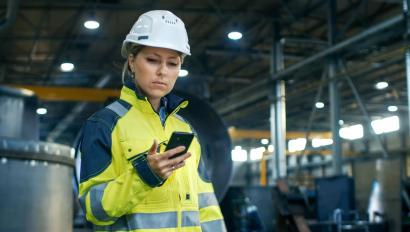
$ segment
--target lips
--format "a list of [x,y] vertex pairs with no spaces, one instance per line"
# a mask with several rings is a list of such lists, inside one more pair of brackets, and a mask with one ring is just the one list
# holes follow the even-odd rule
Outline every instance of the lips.
[[167,86],[166,83],[158,81],[156,81],[152,82],[152,83],[157,86],[166,87]]

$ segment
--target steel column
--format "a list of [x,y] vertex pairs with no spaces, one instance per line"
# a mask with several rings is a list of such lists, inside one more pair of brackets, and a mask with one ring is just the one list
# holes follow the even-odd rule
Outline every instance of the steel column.
[[[330,80],[329,84],[330,110],[330,119],[332,135],[333,143],[332,149],[333,153],[333,163],[332,161],[333,169],[333,174],[338,175],[342,174],[342,153],[341,140],[339,134],[340,105],[339,82],[338,80],[333,78],[336,76],[337,59],[337,55],[333,54],[334,55],[329,56],[329,64],[328,77]],[[337,8],[337,4],[336,0],[328,0],[328,35],[329,45],[332,46],[336,43],[336,35],[337,31],[336,26]]]
[[[273,91],[269,93],[271,102],[270,109],[271,138],[271,140],[274,147],[273,166],[270,183],[274,184],[275,180],[278,178],[286,176],[286,122],[285,87],[285,82],[282,80],[277,80],[273,82]],[[279,23],[276,19],[273,24],[273,40],[272,49],[271,72],[272,79],[275,79],[275,74],[285,69],[284,68],[284,62],[282,44],[280,41],[280,27]]]
[[[406,74],[407,86],[407,91],[408,107],[410,110],[410,17],[409,12],[410,0],[403,0],[403,10],[405,22],[406,29],[405,32],[406,47],[405,58]],[[410,114],[409,112],[408,121],[408,125],[410,129]]]

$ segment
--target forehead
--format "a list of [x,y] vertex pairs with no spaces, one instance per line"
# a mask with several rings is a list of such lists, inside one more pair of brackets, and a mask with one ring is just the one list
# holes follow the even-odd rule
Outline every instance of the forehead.
[[145,54],[149,54],[158,55],[162,57],[167,57],[171,58],[175,57],[175,58],[179,57],[179,55],[175,50],[164,48],[152,47],[146,46],[140,51]]

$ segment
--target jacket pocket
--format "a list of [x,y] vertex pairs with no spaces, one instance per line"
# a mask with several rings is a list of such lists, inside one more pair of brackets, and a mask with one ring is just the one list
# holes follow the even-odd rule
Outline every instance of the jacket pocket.
[[[131,160],[141,155],[146,154],[152,145],[153,140],[143,139],[127,139],[129,140],[122,141],[121,144],[125,158],[129,163],[131,165],[130,159]],[[143,202],[151,205],[157,203],[161,203],[169,201],[169,186],[165,183],[161,186],[152,188],[152,189],[147,195]],[[138,171],[137,174],[138,176]]]

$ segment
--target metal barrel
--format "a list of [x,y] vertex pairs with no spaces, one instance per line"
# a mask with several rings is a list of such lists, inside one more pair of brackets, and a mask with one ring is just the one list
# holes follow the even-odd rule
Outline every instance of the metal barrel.
[[18,89],[4,86],[0,86],[0,132],[0,136],[12,138],[39,139],[39,127],[38,118],[36,111],[38,104],[38,100],[32,91],[27,90],[23,89]]
[[73,219],[73,196],[72,181],[74,161],[72,151],[70,147],[64,145],[20,139],[0,137],[0,198],[2,202],[0,204],[0,231],[36,231],[41,232],[72,231]]

